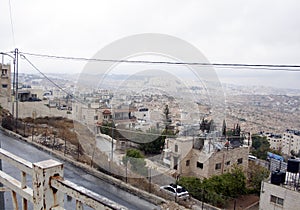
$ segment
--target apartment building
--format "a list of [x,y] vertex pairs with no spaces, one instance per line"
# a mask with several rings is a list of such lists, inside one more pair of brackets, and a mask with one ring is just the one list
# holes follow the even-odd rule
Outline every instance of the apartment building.
[[259,206],[259,210],[270,210],[268,209],[277,210],[293,210],[297,209],[300,205],[300,194],[298,190],[294,190],[293,188],[281,185],[277,185],[273,184],[268,181],[263,181],[261,190]]
[[282,136],[281,134],[267,133],[269,132],[263,133],[265,132],[261,133],[262,138],[263,137],[266,137],[267,139],[270,144],[270,148],[276,150],[281,150],[282,148]]
[[288,129],[283,133],[282,142],[282,153],[285,154],[290,155],[292,150],[297,154],[300,150],[300,131],[296,130],[292,130]]
[[163,161],[166,166],[177,171],[178,174],[185,176],[192,176],[202,178],[208,178],[214,175],[220,175],[230,171],[233,165],[237,165],[242,166],[242,168],[246,170],[248,167],[248,163],[249,147],[245,146],[235,147],[225,147],[226,142],[222,141],[216,141],[208,138],[180,137],[181,138],[171,139],[171,138],[166,140],[166,145],[164,151],[164,156]]
[[299,209],[300,203],[300,177],[299,179],[300,171],[300,159],[289,159],[287,164],[287,168],[279,170],[272,171],[271,176],[269,180],[262,181],[260,199],[259,210],[267,210],[272,209],[279,210],[290,210]]
[[10,65],[0,64],[0,74],[1,72],[0,81],[0,94],[1,98],[6,98],[7,102],[11,101],[11,93],[12,95],[11,88],[11,67]]

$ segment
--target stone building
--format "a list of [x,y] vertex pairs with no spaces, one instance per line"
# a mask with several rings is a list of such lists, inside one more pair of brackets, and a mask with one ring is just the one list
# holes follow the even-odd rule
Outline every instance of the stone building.
[[282,143],[282,153],[288,155],[290,155],[292,150],[297,154],[300,150],[300,131],[287,129],[283,134]]
[[182,174],[186,176],[192,176],[206,178],[210,177],[213,175],[220,175],[230,171],[233,165],[237,165],[241,166],[245,171],[248,167],[248,157],[249,151],[248,147],[240,147],[236,148],[216,150],[209,153],[199,150],[193,149],[190,153],[185,159],[182,165],[183,165],[182,170]]
[[220,175],[230,171],[233,165],[240,165],[245,171],[248,167],[248,163],[249,147],[242,146],[234,148],[229,145],[226,147],[224,141],[216,141],[205,138],[182,137],[175,139],[167,139],[165,148],[164,153],[163,163],[168,167],[175,170],[179,174],[185,176],[192,176],[202,178],[206,178],[210,177],[214,175]]
[[276,150],[281,150],[282,148],[282,136],[281,134],[277,134],[266,132],[261,132],[260,135],[262,137],[266,137],[268,141],[270,144],[270,148]]
[[273,183],[272,182],[271,180],[264,181],[262,182],[260,198],[259,206],[259,210],[267,210],[271,209],[278,210],[292,210],[299,209],[300,204],[299,181],[299,173],[295,174],[294,174],[287,172],[285,175],[285,180],[279,180],[278,184],[274,182],[277,182],[277,179],[273,179]]
[[0,94],[1,98],[6,98],[7,102],[11,101],[11,93],[12,95],[11,88],[11,67],[10,65],[0,64],[0,71],[1,75],[0,80]]

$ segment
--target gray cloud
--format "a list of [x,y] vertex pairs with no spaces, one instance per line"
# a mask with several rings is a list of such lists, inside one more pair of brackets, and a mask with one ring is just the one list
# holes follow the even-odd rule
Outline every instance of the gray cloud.
[[[91,57],[104,46],[116,40],[129,35],[148,32],[155,33],[164,33],[178,37],[189,42],[201,50],[211,62],[278,64],[300,64],[300,19],[299,15],[300,7],[300,2],[296,0],[263,0],[241,1],[237,0],[217,1],[218,0],[202,1],[141,1],[135,0],[121,1],[35,1],[31,0],[27,1],[11,0],[16,46],[21,50],[31,52],[87,57]],[[11,31],[8,2],[2,2],[0,9],[0,24],[1,30],[0,51],[6,51],[14,49]],[[30,58],[45,72],[55,71],[60,72],[80,72],[84,64],[80,62],[65,62]],[[25,63],[22,71],[32,71]],[[235,75],[230,73],[226,74],[220,74],[228,79],[228,75]],[[293,76],[299,78],[298,73]],[[282,73],[281,78],[286,77]]]

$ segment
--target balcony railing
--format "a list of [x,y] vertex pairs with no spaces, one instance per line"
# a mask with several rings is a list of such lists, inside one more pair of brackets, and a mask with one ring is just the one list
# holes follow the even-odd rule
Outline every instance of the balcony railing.
[[[18,180],[0,170],[0,182],[11,191],[13,206],[14,209],[19,209],[18,205],[17,194],[22,198],[22,210],[28,210],[28,201],[32,203],[34,210],[43,209],[54,209],[52,210],[64,209],[64,194],[68,195],[76,200],[76,210],[83,209],[83,205],[89,206],[93,209],[127,209],[127,208],[116,203],[85,188],[77,185],[63,178],[63,164],[54,160],[48,160],[36,163],[31,163],[7,151],[0,148],[0,159],[15,167],[21,171],[21,181]],[[26,185],[28,175],[32,177],[32,188]]]

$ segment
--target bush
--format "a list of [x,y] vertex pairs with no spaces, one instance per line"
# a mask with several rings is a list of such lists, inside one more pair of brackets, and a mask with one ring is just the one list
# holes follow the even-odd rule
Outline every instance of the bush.
[[130,149],[126,151],[126,155],[123,158],[123,163],[126,164],[129,162],[131,166],[131,169],[135,172],[136,172],[141,175],[146,176],[147,176],[148,172],[146,165],[146,161],[144,160],[144,156],[139,150],[135,149]]
[[241,194],[245,194],[247,192],[246,185],[246,178],[241,168],[236,166],[235,165],[231,172],[232,173],[227,173],[217,176],[213,176],[210,178],[202,180],[194,177],[181,177],[178,183],[186,188],[192,196],[199,200],[218,206],[223,207],[226,205],[228,200]]

